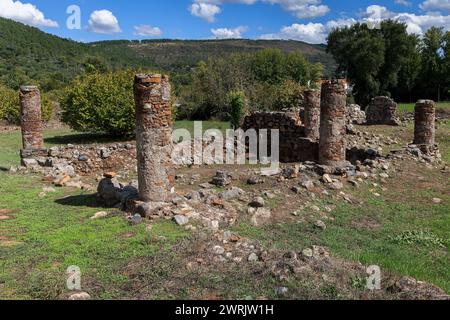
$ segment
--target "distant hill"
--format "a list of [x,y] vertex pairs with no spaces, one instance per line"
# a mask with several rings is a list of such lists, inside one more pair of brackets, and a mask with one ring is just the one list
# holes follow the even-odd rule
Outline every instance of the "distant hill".
[[130,41],[108,41],[91,43],[92,46],[104,49],[113,48],[117,49],[127,47],[138,53],[140,57],[147,58],[156,66],[162,69],[175,72],[186,71],[197,64],[200,61],[212,57],[222,56],[237,52],[252,52],[263,49],[270,48],[277,48],[287,52],[296,51],[301,51],[310,62],[319,62],[323,64],[328,74],[333,72],[335,67],[335,63],[331,55],[327,54],[325,46],[321,45],[313,45],[298,41],[272,40],[253,40],[233,39],[231,40],[156,40]]
[[8,19],[0,18],[0,81],[13,88],[17,88],[21,83],[38,83],[46,90],[56,89],[65,85],[84,70],[94,68],[102,71],[134,67],[151,68],[179,75],[185,74],[200,61],[212,57],[217,57],[239,52],[252,52],[267,48],[278,48],[284,51],[301,51],[310,62],[320,62],[325,65],[326,74],[332,73],[335,65],[332,57],[326,53],[324,45],[312,45],[298,41],[264,40],[182,40],[104,41],[85,44],[48,34],[38,29]]

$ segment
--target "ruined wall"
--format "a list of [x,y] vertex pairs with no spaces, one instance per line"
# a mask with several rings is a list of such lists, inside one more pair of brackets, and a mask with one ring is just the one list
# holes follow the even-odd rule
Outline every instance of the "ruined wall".
[[[305,129],[301,122],[300,115],[298,112],[287,113],[281,112],[258,112],[246,117],[244,121],[243,130],[255,129],[258,133],[261,129],[280,129],[280,162],[292,162],[317,161],[318,149],[318,143],[305,137]],[[270,149],[270,136],[269,138],[269,151]]]
[[400,122],[396,115],[397,105],[394,100],[388,97],[383,96],[379,96],[372,99],[370,103],[366,112],[367,122],[368,125],[399,125]]

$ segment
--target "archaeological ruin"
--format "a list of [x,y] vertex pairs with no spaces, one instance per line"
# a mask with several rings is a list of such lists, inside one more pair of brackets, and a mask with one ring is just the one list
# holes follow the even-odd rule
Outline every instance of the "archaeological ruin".
[[399,120],[396,114],[396,111],[398,106],[396,102],[392,99],[388,97],[383,96],[379,96],[372,99],[368,107],[366,112],[367,122],[368,125],[399,125]]
[[171,158],[173,149],[172,140],[172,129],[173,123],[170,99],[170,84],[167,76],[163,76],[156,74],[151,75],[136,75],[134,86],[134,94],[136,106],[136,133],[137,161],[139,188],[139,193],[141,201],[165,201],[173,191],[174,175]]

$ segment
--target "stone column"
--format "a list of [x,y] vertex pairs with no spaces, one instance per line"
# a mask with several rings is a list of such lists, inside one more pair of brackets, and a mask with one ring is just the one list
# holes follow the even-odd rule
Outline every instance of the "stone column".
[[43,128],[41,114],[41,102],[39,89],[35,86],[22,86],[20,89],[20,99],[21,119],[22,141],[24,150],[40,150],[44,148],[43,137]]
[[173,166],[171,155],[173,147],[172,140],[172,127],[173,123],[170,100],[170,85],[168,77],[157,74],[139,74],[135,76],[134,91],[136,110],[136,134],[139,192],[140,200],[147,202],[163,202],[168,200],[174,188],[174,175]]
[[336,166],[346,163],[346,100],[345,85],[343,81],[339,80],[332,80],[322,83],[321,102],[320,134],[319,149],[319,165]]
[[311,89],[304,92],[304,100],[305,114],[304,118],[305,124],[305,137],[310,139],[315,140],[319,139],[320,133],[321,94],[320,90]]
[[414,144],[419,145],[435,145],[435,105],[434,101],[430,100],[420,100],[416,103],[415,110],[415,125],[414,140]]

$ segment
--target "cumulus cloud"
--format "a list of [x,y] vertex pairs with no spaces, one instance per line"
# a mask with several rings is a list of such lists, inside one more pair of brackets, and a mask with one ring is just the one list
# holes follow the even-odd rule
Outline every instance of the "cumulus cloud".
[[157,37],[162,35],[162,30],[158,27],[153,27],[149,25],[139,25],[134,27],[135,30],[134,35],[138,36],[142,36]]
[[210,3],[198,2],[200,3],[193,3],[190,7],[190,11],[192,15],[199,17],[211,23],[215,21],[215,16],[221,12],[221,8],[218,5]]
[[240,26],[234,29],[226,28],[211,29],[211,31],[216,39],[237,39],[242,38],[243,33],[247,32],[249,28],[244,26]]
[[228,3],[235,3],[251,5],[259,1],[274,5],[279,5],[286,11],[290,12],[300,19],[307,18],[313,18],[326,15],[330,10],[328,6],[322,4],[322,0],[194,0],[189,9],[192,15],[199,17],[209,22],[214,22],[217,14],[222,12],[221,5]]
[[450,12],[450,0],[425,0],[420,6],[421,9],[425,11],[445,11]]
[[107,10],[99,10],[92,12],[88,22],[88,31],[95,32],[93,33],[107,34],[120,33],[121,31],[118,20],[111,11]]
[[47,27],[58,27],[58,22],[48,19],[46,19],[43,13],[36,6],[29,3],[23,3],[19,1],[7,0],[0,0],[0,17],[6,18],[21,22],[30,25],[34,26]]
[[418,15],[410,13],[396,13],[389,11],[386,7],[375,5],[366,8],[366,10],[361,14],[359,19],[348,18],[350,19],[331,20],[324,24],[320,23],[294,24],[282,28],[279,32],[275,33],[262,35],[260,38],[265,39],[274,39],[297,40],[317,44],[326,42],[327,35],[334,29],[345,26],[350,26],[358,22],[367,23],[370,25],[375,26],[380,22],[387,19],[391,19],[402,22],[406,24],[408,33],[422,35],[433,26],[442,27],[446,30],[450,30],[450,15],[445,16],[432,14]]
[[395,0],[395,3],[399,5],[407,6],[408,7],[412,5],[413,4],[409,1],[405,0]]

